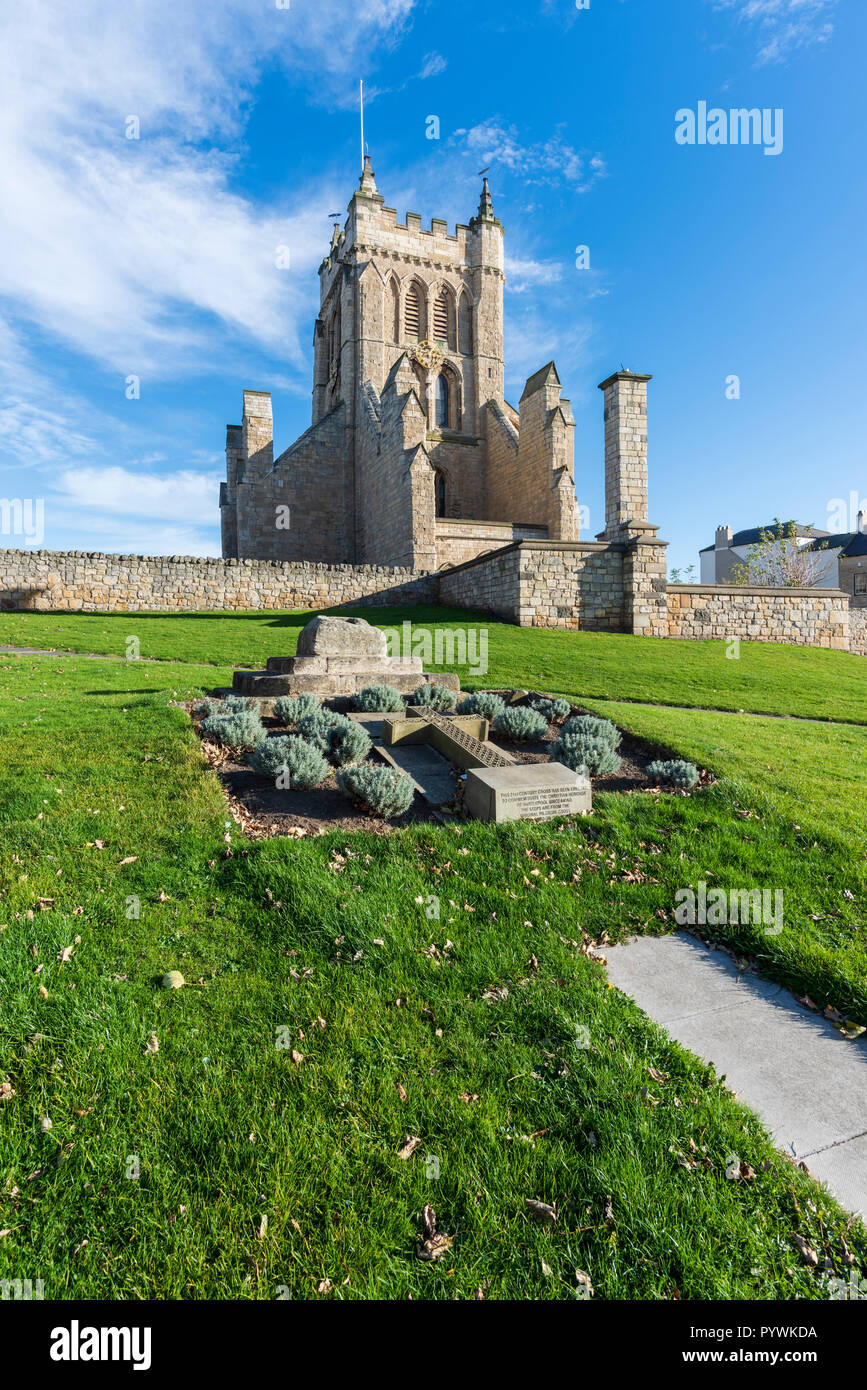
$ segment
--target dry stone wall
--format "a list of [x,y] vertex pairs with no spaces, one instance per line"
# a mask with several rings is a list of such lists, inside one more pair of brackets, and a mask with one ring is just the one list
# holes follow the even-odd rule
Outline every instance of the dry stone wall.
[[83,552],[0,550],[0,608],[45,611],[180,611],[321,608],[349,604],[403,604],[436,602],[437,577],[409,570],[380,567],[188,557],[145,557]]
[[848,596],[841,591],[788,588],[668,585],[668,636],[689,639],[739,639],[826,647],[849,651],[851,615]]
[[860,655],[867,657],[867,607],[850,607],[850,639],[849,650]]
[[9,610],[115,612],[283,609],[319,609],[351,605],[441,604],[483,611],[522,626],[630,632],[689,640],[747,640],[818,646],[867,655],[867,609],[851,607],[848,594],[838,590],[665,585],[663,546],[648,542],[606,543],[531,540],[514,541],[446,571],[422,573],[406,568],[187,557],[143,557],[84,552],[0,550],[0,607]]

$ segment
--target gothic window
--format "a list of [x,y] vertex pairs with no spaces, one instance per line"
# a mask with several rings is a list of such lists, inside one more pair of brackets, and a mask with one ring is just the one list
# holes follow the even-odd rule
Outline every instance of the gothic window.
[[435,511],[437,517],[446,517],[446,484],[444,475],[438,471],[435,476]]
[[405,335],[407,339],[420,338],[422,321],[421,308],[421,299],[417,285],[411,283],[406,294],[404,316]]
[[459,350],[462,354],[471,355],[473,351],[472,332],[472,307],[468,296],[464,293],[461,298],[459,309]]
[[388,318],[387,334],[395,344],[400,342],[399,288],[397,283],[393,278],[389,285],[389,291],[387,297],[386,311]]
[[449,428],[449,382],[445,373],[440,373],[436,382],[435,409],[435,423],[437,428]]
[[339,371],[340,359],[341,336],[340,303],[338,299],[329,324],[328,349],[328,368],[329,378]]
[[452,347],[451,326],[450,298],[447,291],[443,288],[439,293],[434,303],[433,322],[434,332],[433,339],[447,347]]

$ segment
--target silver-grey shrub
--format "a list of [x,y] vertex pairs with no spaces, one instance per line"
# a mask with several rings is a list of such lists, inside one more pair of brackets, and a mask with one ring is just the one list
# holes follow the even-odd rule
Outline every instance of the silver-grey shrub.
[[259,773],[275,780],[280,777],[289,779],[282,785],[302,790],[317,786],[329,772],[327,761],[318,750],[297,736],[278,735],[266,739],[258,745],[250,760],[252,766]]
[[338,767],[362,763],[368,756],[372,747],[372,740],[361,724],[340,715],[340,723],[333,725],[328,734],[327,755],[331,763]]
[[356,695],[354,701],[357,709],[366,712],[402,712],[405,708],[405,703],[401,694],[394,688],[386,684],[379,684],[365,687]]
[[261,710],[260,701],[251,697],[234,694],[229,694],[224,699],[222,705],[222,713],[234,713],[250,711],[260,714]]
[[459,714],[475,715],[493,721],[505,708],[505,702],[502,697],[494,692],[487,691],[473,692],[458,703],[457,710]]
[[503,710],[494,720],[494,727],[497,732],[514,741],[522,741],[543,738],[547,731],[548,721],[542,712],[525,706],[511,706]]
[[691,790],[699,781],[699,771],[695,765],[684,760],[655,760],[648,764],[646,770],[648,777],[653,781],[657,783],[687,790]]
[[546,697],[541,697],[531,701],[531,707],[543,715],[548,723],[562,721],[570,714],[571,706],[568,701],[561,699],[552,700]]
[[237,712],[215,714],[205,719],[202,724],[202,730],[225,746],[243,750],[253,750],[267,735],[258,712],[245,709]]
[[615,750],[619,748],[621,741],[621,734],[614,723],[609,720],[590,715],[578,715],[567,719],[562,728],[562,734],[578,734],[596,739]]
[[363,807],[386,819],[393,819],[405,813],[411,805],[414,797],[414,787],[410,778],[404,773],[392,768],[368,763],[358,766],[349,766],[338,771],[336,775],[340,789]]
[[551,761],[562,763],[573,770],[585,765],[590,776],[608,775],[619,771],[622,761],[617,751],[606,738],[585,729],[567,730],[565,727],[551,749]]
[[275,717],[288,728],[297,725],[299,721],[319,708],[321,703],[319,697],[309,693],[305,693],[296,697],[284,696],[275,701],[274,708]]
[[450,688],[437,683],[424,683],[415,690],[410,697],[410,704],[425,706],[438,711],[447,712],[454,711],[456,704],[456,696]]
[[297,726],[297,730],[301,737],[325,756],[328,750],[330,730],[344,717],[322,707],[319,707],[300,719]]

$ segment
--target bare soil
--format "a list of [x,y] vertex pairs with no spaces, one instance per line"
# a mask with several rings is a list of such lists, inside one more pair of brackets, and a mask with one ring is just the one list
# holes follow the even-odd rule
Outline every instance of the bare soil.
[[[382,834],[413,823],[442,821],[444,816],[433,809],[418,792],[406,814],[395,821],[385,821],[354,806],[338,788],[332,773],[316,789],[284,791],[250,768],[241,756],[215,745],[202,736],[199,722],[195,720],[205,754],[225,787],[231,813],[247,835],[257,838],[279,835],[299,838],[337,831],[342,833],[360,831]],[[627,794],[654,789],[658,794],[683,795],[690,793],[660,791],[647,777],[645,767],[651,760],[674,756],[671,751],[621,730],[621,767],[619,773],[593,778],[593,791]],[[552,745],[559,735],[559,726],[551,724],[542,740],[514,743],[491,731],[490,743],[515,758],[520,764],[550,761]],[[263,722],[270,735],[287,732],[277,719],[264,716]],[[454,814],[460,816],[462,783],[456,771]],[[713,780],[707,772],[703,772],[696,792]],[[347,701],[323,701],[329,707],[345,709]],[[188,702],[183,705],[193,718],[194,703]],[[530,692],[528,700],[538,698],[538,692]],[[508,698],[512,692],[499,692]]]

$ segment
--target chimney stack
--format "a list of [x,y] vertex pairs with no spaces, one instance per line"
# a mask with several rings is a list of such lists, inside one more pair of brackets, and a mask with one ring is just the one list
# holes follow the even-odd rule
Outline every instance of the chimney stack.
[[604,393],[605,445],[605,530],[598,538],[609,541],[623,540],[635,535],[649,532],[655,535],[657,529],[650,524],[648,518],[647,430],[647,382],[653,378],[647,374],[637,374],[623,369],[602,382],[599,387]]
[[726,525],[716,527],[715,540],[715,549],[725,549],[730,547],[733,539],[733,533],[730,526]]
[[242,454],[245,478],[261,478],[271,469],[273,462],[273,426],[271,396],[268,392],[245,390],[243,394],[242,441]]

